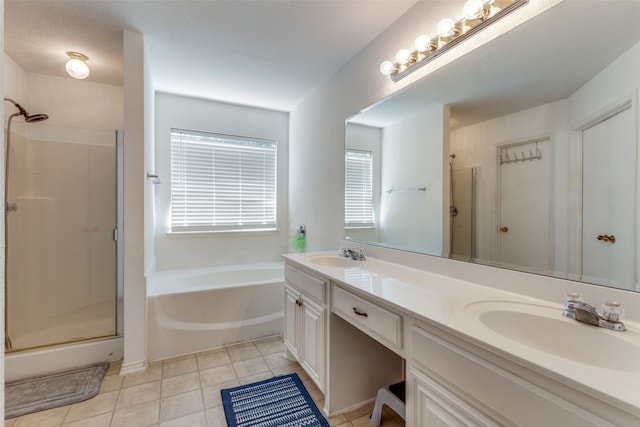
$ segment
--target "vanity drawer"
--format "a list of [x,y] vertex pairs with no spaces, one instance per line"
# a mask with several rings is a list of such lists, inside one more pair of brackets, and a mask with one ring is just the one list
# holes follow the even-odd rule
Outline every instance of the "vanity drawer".
[[323,278],[314,276],[288,264],[285,264],[285,280],[320,303],[325,304],[325,289],[327,285],[327,280]]
[[355,295],[335,285],[333,291],[333,311],[342,318],[393,349],[402,350],[402,317],[369,301]]

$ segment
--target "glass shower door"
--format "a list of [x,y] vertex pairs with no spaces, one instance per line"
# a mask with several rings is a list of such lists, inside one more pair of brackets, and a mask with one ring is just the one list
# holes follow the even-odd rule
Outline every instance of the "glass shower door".
[[7,293],[6,316],[7,351],[13,351],[116,335],[116,243],[113,239],[113,231],[116,227],[116,151],[115,132],[57,127],[38,124],[23,128],[25,132],[12,132],[7,202],[11,208],[7,214]]

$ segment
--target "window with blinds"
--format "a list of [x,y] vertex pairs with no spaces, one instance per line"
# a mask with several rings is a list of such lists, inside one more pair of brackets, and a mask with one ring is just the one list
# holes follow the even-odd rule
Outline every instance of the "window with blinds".
[[373,192],[373,157],[372,152],[368,151],[354,150],[347,150],[345,162],[345,228],[369,228],[374,227]]
[[171,129],[171,232],[276,230],[276,141],[263,139],[241,137],[177,129]]

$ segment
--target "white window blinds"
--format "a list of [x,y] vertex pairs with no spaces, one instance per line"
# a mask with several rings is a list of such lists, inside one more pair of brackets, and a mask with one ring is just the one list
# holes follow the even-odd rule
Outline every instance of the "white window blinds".
[[374,227],[373,192],[373,157],[371,151],[347,150],[345,162],[345,227],[352,228]]
[[276,141],[176,129],[171,130],[171,232],[263,230],[276,229]]

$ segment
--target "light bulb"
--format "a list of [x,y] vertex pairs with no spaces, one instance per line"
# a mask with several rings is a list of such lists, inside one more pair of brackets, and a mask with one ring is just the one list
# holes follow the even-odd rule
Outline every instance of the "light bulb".
[[395,68],[394,64],[390,61],[386,61],[382,62],[380,66],[380,71],[383,75],[387,76],[393,73],[393,72]]
[[470,20],[479,18],[482,16],[483,6],[483,0],[468,0],[465,4],[463,8],[463,14],[466,19]]
[[68,74],[72,77],[76,79],[86,79],[90,74],[89,68],[85,62],[89,58],[82,54],[75,52],[66,52],[70,59],[66,62],[65,67]]
[[444,38],[452,36],[454,34],[455,24],[453,20],[449,18],[445,18],[440,21],[437,26],[437,30],[440,37]]
[[426,51],[430,50],[430,46],[431,42],[430,37],[426,35],[421,35],[416,38],[416,39],[414,44],[415,48],[418,52],[426,52]]
[[402,49],[397,52],[396,57],[396,62],[402,65],[406,65],[409,61],[411,56],[411,52],[406,49]]

